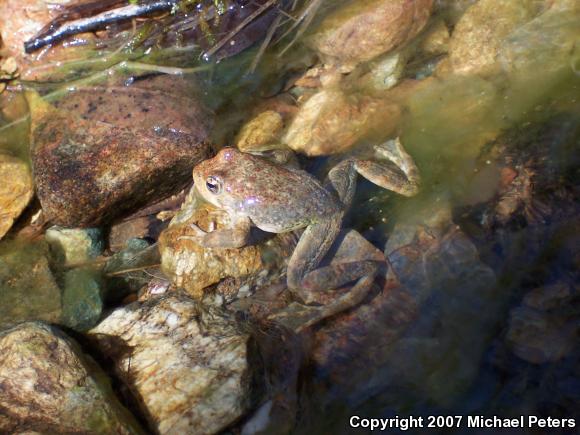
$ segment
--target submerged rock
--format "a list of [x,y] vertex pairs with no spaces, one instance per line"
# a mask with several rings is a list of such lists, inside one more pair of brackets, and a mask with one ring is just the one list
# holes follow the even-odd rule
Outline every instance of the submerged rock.
[[102,252],[104,248],[104,241],[100,230],[95,228],[89,229],[68,229],[55,226],[48,229],[45,234],[45,238],[51,248],[53,255],[66,266],[85,263],[99,256]]
[[134,238],[129,240],[125,248],[108,258],[106,265],[103,269],[103,273],[107,278],[107,298],[108,302],[119,302],[128,295],[132,293],[137,293],[142,287],[147,285],[155,277],[162,275],[159,271],[160,261],[160,257],[157,244],[151,244],[146,240]]
[[[450,206],[442,200],[414,210],[413,215],[397,224],[385,248],[394,272],[399,281],[419,305],[420,314],[415,325],[398,341],[393,344],[387,370],[389,379],[397,385],[410,385],[416,397],[427,398],[441,404],[449,403],[470,386],[477,376],[481,359],[501,317],[500,308],[508,296],[497,290],[495,272],[481,260],[477,248],[473,243],[452,220]],[[370,383],[381,381],[380,375]]]
[[361,404],[373,397],[369,404],[378,400],[386,407],[397,407],[403,403],[429,400],[443,405],[458,396],[476,378],[481,358],[494,327],[497,305],[502,303],[495,291],[495,274],[479,258],[476,248],[451,220],[450,205],[430,202],[412,209],[412,215],[401,216],[389,238],[385,251],[391,265],[386,281],[379,290],[374,291],[366,302],[356,309],[330,320],[315,332],[313,354],[315,375],[312,387],[312,405],[324,411],[330,403],[343,403],[345,399]]
[[567,318],[565,311],[552,313],[523,306],[514,309],[510,314],[510,321],[507,333],[506,340],[515,355],[524,360],[534,364],[540,364],[559,361],[572,351],[577,344],[579,328],[577,318]]
[[57,323],[61,320],[61,292],[50,269],[48,259],[48,246],[43,241],[20,246],[17,242],[8,243],[4,242],[0,249],[0,327],[29,320],[41,320]]
[[498,60],[504,69],[514,76],[521,84],[511,91],[518,94],[520,89],[535,90],[531,94],[532,98],[543,98],[547,89],[567,79],[572,81],[578,77],[578,68],[579,56],[577,47],[580,39],[580,30],[578,24],[580,17],[580,3],[573,0],[556,0],[546,2],[552,6],[528,22],[519,26],[511,32],[502,47]]
[[298,113],[288,128],[282,140],[293,150],[311,156],[329,155],[347,151],[361,139],[378,134],[383,138],[394,132],[401,118],[401,110],[399,106],[389,100],[362,95],[348,95],[341,90],[334,88],[321,90],[311,97],[301,106]]
[[380,58],[375,61],[369,63],[370,72],[364,76],[359,81],[359,86],[372,92],[381,92],[392,88],[398,84],[403,74],[406,62],[408,56],[398,52]]
[[[352,294],[352,286],[346,285],[341,288],[318,292],[309,296],[308,305],[294,301],[281,309],[276,309],[269,318],[296,332],[301,332],[310,327],[315,327],[327,322],[334,323],[328,319],[336,318],[346,331],[352,324],[348,322],[349,313],[357,312],[364,304],[353,307],[345,311],[340,311],[331,315],[325,314],[326,307],[343,298],[349,299]],[[374,281],[381,281],[383,272],[386,266],[384,254],[355,230],[342,230],[331,249],[331,255],[323,260],[320,266],[339,266],[355,261],[373,262],[377,267],[377,273]],[[274,303],[271,308],[276,308]],[[347,331],[344,336],[349,336]],[[338,344],[334,342],[331,346]]]
[[261,148],[270,146],[278,141],[278,136],[284,125],[283,118],[279,113],[272,110],[267,110],[258,115],[245,124],[238,134],[236,141],[236,146],[240,151],[245,152],[257,151]]
[[112,359],[120,377],[134,394],[151,425],[159,434],[211,434],[219,432],[233,423],[249,410],[253,368],[250,364],[250,336],[243,326],[230,315],[222,311],[207,310],[187,297],[171,296],[152,300],[142,304],[135,303],[116,310],[89,333],[101,350]]
[[570,286],[563,282],[533,289],[525,295],[522,305],[512,310],[506,335],[506,341],[513,353],[523,360],[535,364],[540,364],[562,360],[566,356],[577,346],[578,342],[577,338],[580,327],[578,323],[578,307],[574,300],[576,295],[571,291]]
[[419,303],[407,289],[390,278],[381,286],[377,285],[369,298],[357,308],[328,321],[312,335],[312,359],[314,383],[324,387],[324,397],[316,399],[327,404],[338,398],[363,396],[378,387],[388,385],[388,381],[381,380],[384,376],[383,366],[391,359],[392,347],[417,320],[419,313]]
[[323,60],[349,66],[370,60],[380,55],[398,47],[415,37],[422,29],[429,19],[434,0],[367,0],[363,2],[349,2],[325,18],[310,40],[310,44],[321,56]]
[[538,2],[531,0],[481,0],[469,8],[462,17],[455,28],[450,43],[450,61],[453,72],[460,74],[487,74],[498,72],[501,66],[497,61],[502,46],[507,36],[519,27],[531,20],[535,12],[534,8]]
[[212,116],[188,89],[184,82],[163,75],[144,81],[140,81],[129,87],[101,86],[77,90],[53,106],[31,96],[32,127],[31,138],[33,167],[38,196],[48,219],[57,224],[69,227],[97,226],[128,214],[152,201],[157,201],[181,190],[191,181],[191,167],[209,155],[208,137]]
[[66,272],[64,276],[64,284],[62,300],[63,310],[62,323],[67,326],[77,331],[85,331],[96,325],[101,315],[104,304],[104,286],[98,272],[87,268],[78,268]]
[[16,433],[28,431],[37,431],[41,433],[126,434],[139,434],[143,433],[132,416],[117,400],[105,375],[89,356],[84,355],[76,343],[55,328],[41,323],[25,323],[0,333],[0,433]]
[[424,37],[419,46],[420,51],[428,55],[435,56],[447,53],[449,49],[450,33],[445,22],[441,19],[436,19],[429,27]]
[[8,232],[12,225],[29,203],[33,195],[34,190],[32,178],[30,171],[27,165],[22,161],[13,157],[6,155],[0,153],[0,239]]

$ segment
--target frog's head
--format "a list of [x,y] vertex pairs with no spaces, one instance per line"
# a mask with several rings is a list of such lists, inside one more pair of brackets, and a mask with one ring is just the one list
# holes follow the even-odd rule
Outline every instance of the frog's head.
[[246,178],[248,161],[251,157],[233,148],[224,148],[213,158],[202,162],[193,169],[193,175],[194,185],[198,193],[208,202],[219,208],[231,210],[236,210],[240,208],[239,204],[243,201],[246,194],[244,186]]

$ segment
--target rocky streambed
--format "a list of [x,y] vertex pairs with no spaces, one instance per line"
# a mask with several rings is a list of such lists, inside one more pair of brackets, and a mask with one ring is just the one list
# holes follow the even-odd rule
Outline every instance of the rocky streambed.
[[[149,11],[57,39],[36,52],[25,51],[40,33],[101,18],[102,11],[91,2],[80,8],[69,2],[0,0],[0,323],[0,433],[76,434],[351,433],[350,416],[485,415],[513,418],[520,415],[580,419],[579,267],[580,69],[580,6],[575,0],[353,0],[173,2],[172,10]],[[118,16],[155,2],[101,2]]]

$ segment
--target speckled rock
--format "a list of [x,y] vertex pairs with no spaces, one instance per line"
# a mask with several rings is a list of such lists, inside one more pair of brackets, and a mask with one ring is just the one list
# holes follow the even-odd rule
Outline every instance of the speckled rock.
[[81,89],[69,95],[52,107],[31,95],[32,126],[31,135],[33,168],[38,196],[48,219],[57,224],[69,227],[97,226],[128,214],[152,201],[158,201],[183,189],[191,180],[191,168],[209,155],[208,137],[212,116],[195,98],[184,82],[171,77],[159,76],[128,87],[106,86]]
[[41,323],[25,323],[0,333],[0,433],[15,433],[27,431],[37,431],[41,433],[126,434],[139,434],[143,433],[131,415],[117,400],[105,375],[89,356],[84,355],[76,343],[55,328]]
[[[134,394],[153,428],[160,434],[214,434],[229,426],[246,412],[250,403],[252,368],[249,364],[249,335],[244,329],[243,325],[223,311],[208,311],[187,297],[171,296],[152,300],[142,304],[134,303],[116,310],[89,333],[100,349],[112,359],[120,377]],[[129,351],[124,353],[119,352],[120,345]]]
[[450,63],[452,71],[457,74],[492,74],[498,72],[502,66],[496,62],[503,42],[514,30],[531,20],[534,16],[536,3],[532,0],[481,0],[469,8],[456,25],[450,41]]
[[401,110],[398,104],[382,98],[375,98],[361,94],[357,95],[349,95],[337,88],[330,88],[321,90],[308,99],[300,108],[297,115],[289,126],[282,140],[287,145],[295,151],[311,156],[328,155],[347,151],[361,139],[378,135],[383,139],[394,132],[401,118]]
[[377,56],[392,50],[414,38],[422,29],[429,19],[434,0],[365,0],[348,3],[325,18],[310,40],[310,44],[321,56],[326,61],[340,64],[344,66],[353,65],[373,59]]
[[33,195],[34,190],[32,178],[29,167],[23,161],[4,154],[0,154],[0,239],[5,235],[12,226],[14,222],[26,207],[29,203]]
[[19,245],[18,242],[4,242],[0,247],[0,327],[28,320],[41,320],[58,323],[61,318],[61,292],[50,270],[48,259],[48,246],[43,242]]

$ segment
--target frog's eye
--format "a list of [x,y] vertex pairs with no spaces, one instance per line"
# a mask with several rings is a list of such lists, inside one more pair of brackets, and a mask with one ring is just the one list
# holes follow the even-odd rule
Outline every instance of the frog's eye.
[[214,176],[209,176],[206,180],[206,186],[209,192],[210,192],[217,195],[217,194],[221,193],[222,189],[222,183],[220,179]]

